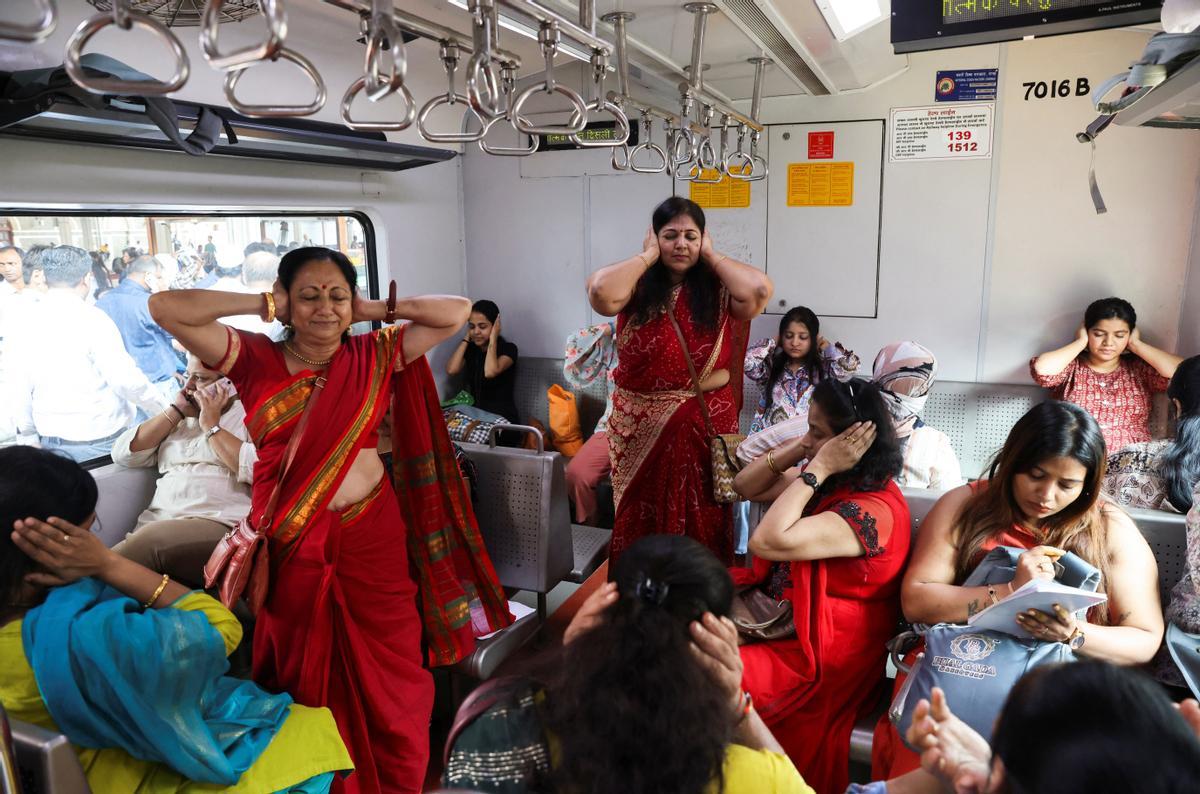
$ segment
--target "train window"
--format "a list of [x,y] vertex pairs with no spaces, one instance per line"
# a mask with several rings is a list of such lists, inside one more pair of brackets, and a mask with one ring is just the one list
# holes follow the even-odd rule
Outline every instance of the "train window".
[[[246,293],[269,290],[275,280],[280,256],[303,246],[323,246],[344,252],[357,269],[360,291],[376,295],[372,229],[366,217],[355,213],[86,213],[22,212],[0,216],[0,446],[23,442],[58,450],[86,464],[107,463],[113,443],[122,432],[164,409],[180,390],[189,361],[179,345],[150,319],[145,304],[152,291],[198,287]],[[277,322],[268,327],[256,316],[230,317],[227,324],[280,337],[284,331]],[[51,250],[57,246],[73,246],[79,251]]]

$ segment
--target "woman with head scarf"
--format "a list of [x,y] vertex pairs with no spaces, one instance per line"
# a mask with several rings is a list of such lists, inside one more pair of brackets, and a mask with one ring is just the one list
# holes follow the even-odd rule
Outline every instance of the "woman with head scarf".
[[964,483],[957,457],[948,437],[940,431],[924,423],[920,417],[936,376],[937,362],[933,352],[912,340],[891,343],[880,350],[874,361],[872,380],[879,386],[892,418],[904,454],[904,467],[896,481],[900,486],[945,490],[956,488]]

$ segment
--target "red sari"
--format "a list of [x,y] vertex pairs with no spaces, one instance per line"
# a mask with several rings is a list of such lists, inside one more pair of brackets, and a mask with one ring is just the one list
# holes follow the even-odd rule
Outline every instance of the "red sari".
[[[619,363],[614,375],[613,407],[608,427],[616,515],[610,550],[611,561],[642,536],[659,533],[693,536],[727,565],[733,562],[732,510],[713,499],[710,454],[705,425],[684,356],[690,355],[701,382],[716,370],[729,370],[738,337],[745,341],[740,326],[748,325],[731,319],[727,292],[721,290],[718,322],[710,330],[699,325],[693,317],[684,285],[672,292],[673,312],[689,348],[683,351],[666,312],[641,325],[635,325],[628,311],[619,314],[616,339]],[[737,432],[740,394],[728,385],[704,394],[716,433]]]
[[[402,359],[403,326],[394,326],[352,338],[339,349],[324,374],[326,380],[281,493],[268,533],[272,566],[271,593],[255,624],[253,678],[269,690],[289,692],[301,705],[330,707],[356,766],[354,774],[333,784],[335,792],[420,792],[426,768],[433,689],[431,676],[422,663],[422,619],[416,604],[422,597],[431,648],[452,659],[474,645],[468,601],[478,595],[492,626],[499,629],[511,619],[468,507],[460,504],[461,478],[441,482],[442,462],[450,443],[429,429],[429,413],[419,407],[434,388],[425,358],[396,370]],[[285,448],[319,376],[313,370],[290,374],[280,349],[263,335],[230,330],[228,352],[215,367],[233,380],[247,409],[247,427],[258,451],[252,495],[252,515],[258,520],[275,485]],[[377,446],[377,430],[394,392],[394,456],[411,470],[414,457],[425,461],[425,480],[400,482],[406,510],[402,515],[394,490],[382,481],[362,500],[336,513],[328,507],[359,451]],[[423,587],[420,593],[409,564],[412,560]],[[440,541],[436,556],[428,550],[435,537]]]
[[849,742],[854,723],[878,703],[886,662],[886,642],[894,635],[900,614],[899,593],[903,569],[908,558],[911,536],[908,506],[897,486],[892,481],[882,490],[858,493],[842,487],[821,498],[806,515],[832,511],[844,518],[857,535],[865,551],[865,556],[778,564],[755,558],[753,569],[733,569],[736,585],[762,584],[791,601],[797,630],[796,638],[747,645],[740,648],[744,667],[743,687],[753,696],[756,708],[808,784],[819,794],[841,794],[849,785]]

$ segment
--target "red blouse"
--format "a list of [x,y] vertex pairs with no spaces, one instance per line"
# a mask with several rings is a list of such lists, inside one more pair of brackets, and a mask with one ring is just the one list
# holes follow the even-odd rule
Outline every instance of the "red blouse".
[[1108,452],[1112,455],[1132,443],[1149,441],[1151,437],[1149,422],[1153,394],[1167,390],[1169,381],[1141,359],[1131,355],[1122,356],[1118,367],[1110,373],[1098,373],[1084,363],[1085,352],[1057,375],[1041,376],[1034,369],[1035,358],[1030,361],[1030,371],[1035,383],[1051,390],[1053,398],[1074,403],[1085,409],[1097,420],[1105,439]]

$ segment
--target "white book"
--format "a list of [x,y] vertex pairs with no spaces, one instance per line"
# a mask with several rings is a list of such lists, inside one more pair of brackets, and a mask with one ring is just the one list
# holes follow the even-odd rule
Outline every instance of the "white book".
[[1067,586],[1053,580],[1043,579],[1033,579],[1004,599],[970,617],[967,624],[973,627],[1001,631],[1023,639],[1036,639],[1015,620],[1017,615],[1032,608],[1054,615],[1053,604],[1059,604],[1069,612],[1077,612],[1107,601],[1107,596],[1100,593]]

